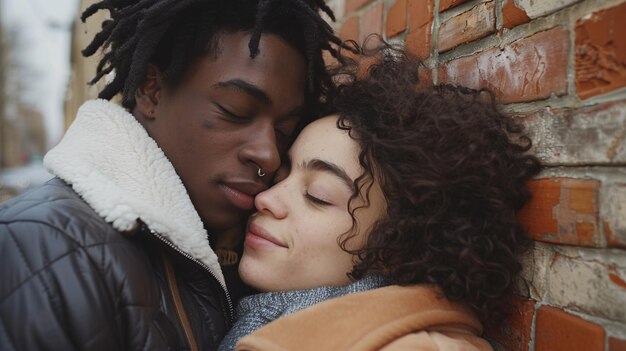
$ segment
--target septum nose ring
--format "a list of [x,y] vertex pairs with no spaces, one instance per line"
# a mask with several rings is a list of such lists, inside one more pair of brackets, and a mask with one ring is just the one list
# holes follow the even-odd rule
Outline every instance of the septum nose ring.
[[257,174],[259,177],[263,177],[267,174],[263,172],[262,168],[259,167],[257,173]]

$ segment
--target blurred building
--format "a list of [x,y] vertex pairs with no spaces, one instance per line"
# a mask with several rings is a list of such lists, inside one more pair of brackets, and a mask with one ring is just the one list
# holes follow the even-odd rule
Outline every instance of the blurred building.
[[4,118],[5,103],[6,67],[5,69],[6,61],[5,38],[5,33],[3,27],[2,19],[1,6],[0,7],[0,168],[4,167],[5,151],[5,125]]
[[17,102],[12,106],[7,106],[8,113],[4,115],[4,120],[2,145],[3,163],[2,168],[14,167],[23,165],[33,160],[40,160],[43,156],[46,150],[46,134],[43,117],[42,113],[36,108],[25,104],[21,102]]
[[29,78],[30,72],[22,65],[15,54],[18,50],[16,41],[17,32],[6,30],[0,22],[0,169],[20,166],[36,159],[40,159],[45,152],[46,144],[46,133],[44,124],[43,115],[39,109],[24,102],[22,94],[24,88],[23,80]]
[[108,16],[107,11],[100,11],[92,16],[84,23],[80,20],[80,16],[85,9],[90,5],[96,2],[96,0],[79,0],[79,9],[72,33],[70,79],[66,98],[64,116],[65,128],[67,129],[75,117],[77,110],[84,101],[96,98],[98,93],[105,84],[106,76],[93,86],[88,84],[95,74],[96,70],[97,64],[102,55],[99,53],[87,58],[83,57],[81,51],[90,43],[94,36],[101,28],[102,23]]

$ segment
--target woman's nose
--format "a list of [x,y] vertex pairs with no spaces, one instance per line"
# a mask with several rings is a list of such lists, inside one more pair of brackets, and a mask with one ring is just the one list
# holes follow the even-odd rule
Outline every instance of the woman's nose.
[[258,194],[255,198],[255,208],[261,213],[268,214],[278,219],[282,219],[286,217],[288,213],[288,207],[283,196],[285,193],[285,187],[283,183],[279,183],[266,190]]

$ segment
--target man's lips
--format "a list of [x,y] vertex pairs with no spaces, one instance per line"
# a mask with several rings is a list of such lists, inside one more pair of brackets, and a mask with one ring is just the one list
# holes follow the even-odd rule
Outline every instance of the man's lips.
[[228,200],[236,207],[246,210],[251,210],[254,206],[254,196],[255,196],[262,191],[267,189],[267,186],[261,183],[249,181],[227,181],[219,184],[219,187],[225,195]]
[[256,247],[263,246],[275,246],[287,248],[287,246],[284,242],[277,238],[273,236],[261,227],[251,222],[248,227],[245,239],[245,243],[252,246]]

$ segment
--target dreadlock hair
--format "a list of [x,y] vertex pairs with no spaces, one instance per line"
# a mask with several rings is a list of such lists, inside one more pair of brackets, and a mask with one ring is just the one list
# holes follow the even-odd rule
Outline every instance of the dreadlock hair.
[[[383,42],[380,48],[361,52],[367,57],[376,56],[370,61],[366,73],[357,66],[344,68],[344,76],[333,98],[333,104],[339,116],[338,127],[345,130],[361,146],[358,158],[364,172],[355,180],[348,209],[356,226],[355,212],[369,204],[368,192],[374,178],[378,179],[388,204],[386,214],[370,230],[365,246],[356,250],[347,250],[347,242],[355,236],[354,229],[345,233],[338,240],[342,248],[358,257],[350,276],[357,280],[372,271],[379,272],[400,284],[430,283],[438,286],[448,299],[466,303],[486,322],[498,321],[506,312],[507,297],[521,268],[520,256],[531,244],[515,214],[528,201],[530,193],[525,183],[540,171],[542,165],[529,153],[531,141],[513,119],[500,111],[491,92],[446,84],[424,87],[417,85],[421,63],[408,53]],[[365,198],[365,205],[351,205],[357,197]]]
[[219,55],[217,45],[220,33],[242,31],[250,32],[251,36],[249,43],[250,57],[254,58],[258,53],[261,34],[265,32],[278,35],[301,53],[305,57],[307,68],[305,101],[310,112],[321,111],[333,86],[322,57],[323,49],[341,61],[338,52],[331,44],[341,46],[341,40],[334,35],[331,27],[320,16],[319,9],[335,20],[332,11],[322,0],[103,0],[88,7],[81,16],[82,22],[100,10],[108,10],[111,18],[103,22],[102,29],[81,53],[87,57],[102,49],[104,54],[97,66],[96,75],[89,83],[93,84],[112,71],[116,75],[99,94],[99,98],[110,99],[119,93],[122,93],[122,105],[130,111],[135,105],[135,92],[146,77],[148,63],[155,64],[162,73],[165,84],[173,88],[182,81],[186,70],[196,59],[205,55]]

